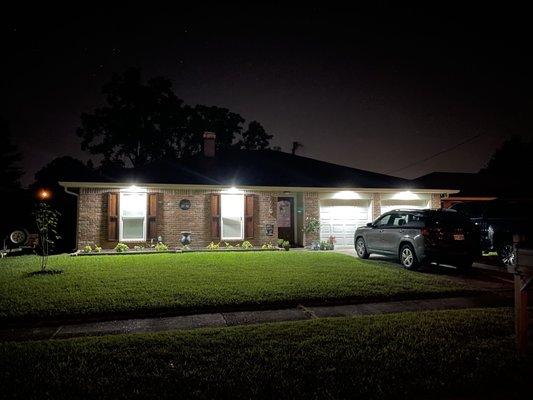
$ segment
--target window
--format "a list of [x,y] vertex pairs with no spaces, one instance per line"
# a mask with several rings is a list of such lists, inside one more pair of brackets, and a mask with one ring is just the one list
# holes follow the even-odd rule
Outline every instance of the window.
[[242,240],[244,237],[244,195],[234,194],[221,194],[221,238],[224,240]]
[[393,214],[392,217],[392,226],[397,227],[399,227],[405,225],[407,222],[408,214],[403,213],[401,214]]
[[378,227],[382,227],[387,225],[389,222],[391,215],[392,214],[388,214],[377,220],[377,221],[375,225]]
[[121,193],[120,198],[120,241],[146,241],[146,223],[147,197],[146,193]]

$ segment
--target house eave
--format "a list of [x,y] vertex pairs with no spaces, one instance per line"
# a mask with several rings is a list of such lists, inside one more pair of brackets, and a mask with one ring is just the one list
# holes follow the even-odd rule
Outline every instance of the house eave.
[[[409,191],[413,193],[442,194],[455,194],[460,192],[456,189],[437,189],[411,188],[407,186],[400,188],[372,188],[350,187],[298,187],[276,186],[257,186],[239,185],[238,188],[244,190],[276,192],[321,192],[344,191],[355,191],[365,193],[393,193],[401,191]],[[110,189],[124,189],[134,185],[138,187],[165,189],[212,190],[219,190],[230,189],[232,185],[209,185],[187,184],[149,183],[134,182],[123,183],[101,182],[76,182],[62,181],[58,183],[66,189],[79,188]]]

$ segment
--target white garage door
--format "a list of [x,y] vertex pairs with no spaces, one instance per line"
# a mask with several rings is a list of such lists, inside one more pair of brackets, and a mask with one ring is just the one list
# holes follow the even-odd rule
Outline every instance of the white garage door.
[[370,201],[352,200],[323,200],[320,205],[320,219],[321,225],[320,236],[320,240],[328,240],[330,236],[334,236],[336,240],[336,246],[353,246],[353,239],[354,233],[357,227],[365,224],[371,220],[369,207]]
[[381,206],[381,214],[397,209],[424,209],[429,207],[428,200],[411,200],[405,201],[392,200],[388,201],[382,201]]

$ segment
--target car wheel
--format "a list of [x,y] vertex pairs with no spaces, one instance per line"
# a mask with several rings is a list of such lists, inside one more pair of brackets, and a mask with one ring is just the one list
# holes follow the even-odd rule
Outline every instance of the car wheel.
[[498,258],[500,262],[503,266],[512,266],[516,264],[516,257],[514,249],[512,244],[510,243],[505,243],[501,245],[500,245],[497,250]]
[[403,244],[400,249],[399,256],[401,265],[406,269],[411,270],[417,269],[419,265],[419,262],[417,258],[413,247],[409,244]]
[[365,242],[363,238],[358,238],[356,241],[355,245],[355,249],[357,254],[359,258],[366,259],[368,259],[370,254],[368,253]]

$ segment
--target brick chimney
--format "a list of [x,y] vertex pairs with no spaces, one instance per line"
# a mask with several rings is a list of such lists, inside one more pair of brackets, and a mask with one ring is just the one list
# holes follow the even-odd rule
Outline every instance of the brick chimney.
[[204,141],[203,146],[203,152],[205,157],[214,157],[215,155],[215,148],[216,134],[211,132],[204,132],[203,137]]

